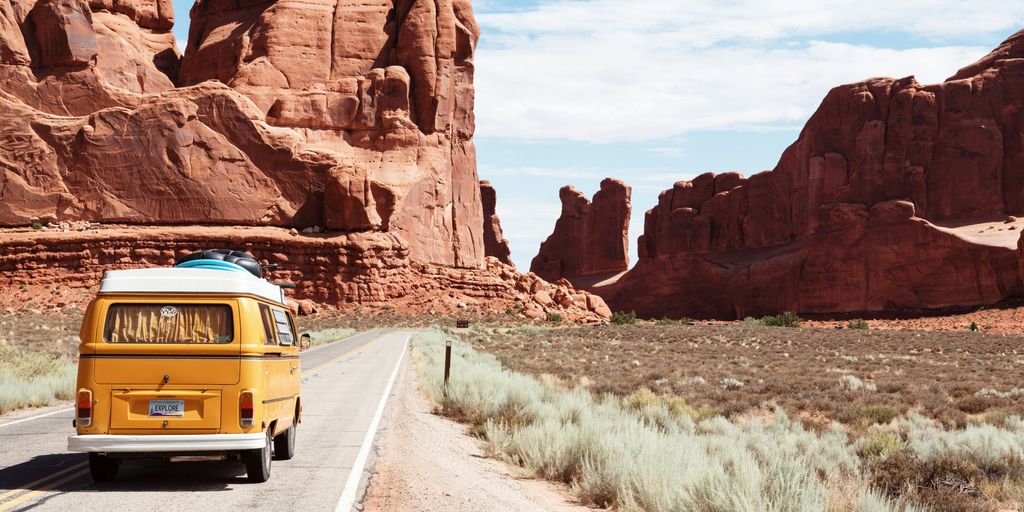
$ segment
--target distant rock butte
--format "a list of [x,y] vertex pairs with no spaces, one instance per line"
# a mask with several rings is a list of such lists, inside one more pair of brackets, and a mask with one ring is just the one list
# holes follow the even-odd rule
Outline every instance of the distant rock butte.
[[483,232],[485,252],[486,256],[495,258],[506,265],[514,265],[511,260],[509,243],[504,237],[499,218],[496,213],[496,192],[489,181],[483,180],[480,184],[480,190],[483,207],[484,232]]
[[552,281],[565,278],[571,281],[581,277],[618,273],[626,270],[629,264],[627,231],[631,212],[631,188],[618,180],[607,178],[601,182],[600,189],[594,194],[592,202],[570,185],[559,190],[562,208],[553,232],[541,245],[538,255],[532,261],[530,270],[542,278]]
[[1024,291],[1024,248],[1017,248],[1021,225],[1009,216],[1024,212],[1024,78],[1024,30],[1011,37],[999,49],[939,85],[920,86],[913,78],[893,79],[879,78],[833,88],[803,129],[798,140],[784,152],[776,169],[744,178],[734,174],[705,174],[660,193],[658,205],[646,213],[644,233],[639,239],[639,263],[619,280],[610,303],[617,310],[633,310],[645,317],[680,316],[732,318],[786,311],[822,313],[939,308],[993,303]]
[[[342,241],[308,241],[324,262],[335,261],[334,278],[383,265],[395,249],[377,242],[383,237],[402,249],[408,270],[443,268],[472,272],[497,270],[485,260],[483,213],[473,140],[473,58],[479,33],[469,0],[382,0],[293,2],[257,0],[197,0],[192,10],[187,54],[180,56],[171,29],[175,20],[171,0],[0,0],[0,219],[0,227],[10,230],[37,222],[92,222],[128,225],[209,225],[296,228],[325,227]],[[388,290],[379,294],[340,284],[314,295],[337,303],[428,292],[426,287],[400,273],[366,286]],[[57,262],[43,257],[46,247],[37,247],[13,268],[31,268]],[[153,244],[164,240],[169,251],[196,246],[180,235],[166,239],[147,231]],[[5,232],[0,237],[0,258],[17,250]],[[82,246],[82,263],[107,260]],[[286,245],[273,245],[276,257],[287,256]],[[360,251],[331,252],[338,246],[360,246]],[[40,244],[60,244],[59,235],[41,239]],[[77,284],[73,267],[61,282]],[[448,279],[431,270],[428,279]]]

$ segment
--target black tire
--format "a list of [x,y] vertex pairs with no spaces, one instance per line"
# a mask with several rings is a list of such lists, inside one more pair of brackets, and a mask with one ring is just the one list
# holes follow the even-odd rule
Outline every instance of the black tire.
[[269,480],[271,471],[272,448],[272,431],[268,428],[266,434],[266,440],[265,445],[262,449],[248,450],[244,456],[248,481],[255,483],[262,483]]
[[108,456],[95,453],[89,453],[89,466],[92,479],[97,483],[105,483],[115,481],[120,465],[119,461],[112,459]]
[[295,422],[284,432],[274,438],[274,458],[277,460],[289,460],[293,458],[295,453],[296,431],[296,425]]

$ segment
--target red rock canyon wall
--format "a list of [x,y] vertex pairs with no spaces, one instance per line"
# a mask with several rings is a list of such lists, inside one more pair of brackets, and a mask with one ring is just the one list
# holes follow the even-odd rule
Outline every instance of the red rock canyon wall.
[[0,0],[0,55],[6,87],[0,97],[0,166],[5,180],[0,192],[0,226],[26,225],[37,220],[133,223],[202,223],[307,227],[320,226],[343,232],[373,231],[399,234],[409,242],[412,260],[470,268],[483,268],[482,215],[473,143],[473,54],[478,33],[469,1],[402,0],[395,2],[199,1],[193,9],[189,51],[180,61],[170,29],[174,21],[170,1]]
[[1022,292],[1021,254],[1017,247],[1021,227],[1010,217],[1024,210],[1024,34],[1020,31],[990,55],[941,84],[922,86],[913,79],[874,79],[833,88],[773,170],[744,178],[734,174],[706,174],[662,192],[657,205],[646,213],[644,234],[639,238],[639,263],[620,280],[611,306],[650,317],[666,315],[732,318],[784,311],[839,312],[937,308],[991,303]]
[[[543,283],[485,258],[484,215],[473,144],[473,58],[479,33],[469,0],[198,0],[193,7],[187,53],[181,57],[171,30],[174,18],[171,0],[0,0],[0,203],[0,289],[17,290],[46,282],[77,290],[92,287],[104,269],[171,263],[175,255],[215,244],[253,250],[259,258],[282,265],[284,277],[297,281],[296,296],[329,303],[414,304],[426,311],[443,302],[477,302],[487,309],[511,306],[540,317],[556,311],[570,320],[596,320],[606,313],[603,302],[565,286]],[[26,227],[33,223],[90,224],[84,233],[59,229],[36,233]],[[534,301],[535,288],[549,288],[564,301],[541,304]]]

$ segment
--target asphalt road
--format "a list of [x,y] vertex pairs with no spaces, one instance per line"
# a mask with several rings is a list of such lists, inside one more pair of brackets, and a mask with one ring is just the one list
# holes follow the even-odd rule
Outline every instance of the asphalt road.
[[386,395],[389,391],[410,334],[406,332],[371,331],[301,354],[302,374],[303,420],[298,429],[296,457],[288,461],[274,461],[270,481],[259,485],[246,482],[244,468],[227,462],[190,462],[132,461],[124,463],[114,483],[95,485],[89,476],[86,454],[67,452],[66,437],[73,433],[71,408],[63,407],[17,418],[0,419],[0,512],[23,510],[98,510],[223,511],[248,509],[269,510],[338,510],[346,512],[359,497],[366,455],[370,450]]

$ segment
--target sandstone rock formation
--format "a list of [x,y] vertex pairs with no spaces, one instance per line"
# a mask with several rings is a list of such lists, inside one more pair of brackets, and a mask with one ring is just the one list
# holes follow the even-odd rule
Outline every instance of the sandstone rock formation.
[[606,178],[601,183],[591,202],[580,192],[571,186],[564,187],[559,191],[562,207],[561,214],[552,233],[541,245],[539,253],[531,262],[531,271],[550,281],[566,278],[572,280],[579,277],[622,272],[628,268],[628,227],[631,210],[631,188],[618,180]]
[[[598,321],[609,313],[601,300],[562,285],[546,283],[485,258],[484,219],[473,144],[473,58],[479,33],[469,0],[315,0],[299,3],[281,0],[198,0],[192,8],[188,52],[180,57],[171,29],[175,20],[171,0],[0,0],[0,211],[0,289],[10,305],[26,298],[20,290],[84,290],[93,287],[105,269],[171,264],[176,254],[208,247],[237,247],[282,266],[277,277],[297,282],[296,306],[310,312],[319,304],[408,305],[410,313],[470,307],[504,314],[507,307],[542,317],[555,312],[572,321]],[[545,288],[559,300],[537,303],[534,288]]]
[[482,216],[473,143],[473,56],[478,33],[469,0],[374,2],[317,1],[312,3],[200,0],[193,8],[188,54],[179,60],[172,33],[173,15],[170,0],[0,0],[0,74],[6,86],[0,96],[0,166],[5,180],[0,192],[0,226],[27,225],[36,220],[113,222],[141,224],[200,223],[307,227],[317,225],[344,232],[385,232],[400,235],[409,243],[413,261],[483,269]]
[[493,257],[502,263],[508,265],[514,265],[511,260],[509,243],[504,237],[499,218],[496,213],[496,191],[488,180],[483,180],[479,183],[483,210],[483,231],[485,255],[489,257]]
[[1022,255],[1018,247],[1020,225],[1002,222],[1024,210],[1024,35],[1019,31],[993,53],[941,84],[922,86],[913,79],[874,79],[833,89],[804,128],[798,140],[785,151],[776,169],[743,179],[737,175],[703,175],[662,192],[657,206],[646,213],[644,234],[639,239],[639,264],[620,280],[612,306],[653,318],[663,315],[731,318],[785,311],[840,312],[938,308],[961,305],[989,304],[1024,291]]

